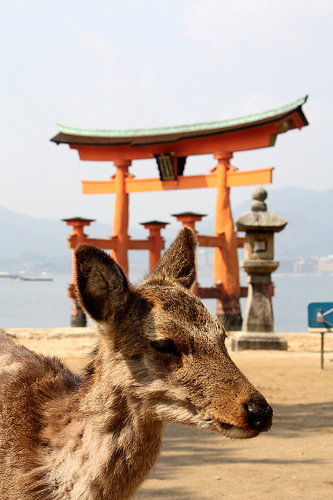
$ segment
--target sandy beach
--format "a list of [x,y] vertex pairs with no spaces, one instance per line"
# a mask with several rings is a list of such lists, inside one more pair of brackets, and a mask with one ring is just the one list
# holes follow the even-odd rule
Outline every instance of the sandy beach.
[[[320,370],[320,334],[284,333],[288,343],[288,351],[246,351],[231,354],[236,363],[258,389],[263,393],[274,409],[274,424],[271,431],[251,440],[238,441],[229,440],[219,435],[174,425],[165,427],[162,454],[147,480],[135,498],[140,499],[167,499],[172,498],[181,500],[252,499],[333,499],[333,334],[325,335],[325,361],[324,370]],[[90,329],[59,328],[47,330],[19,329],[10,329],[6,332],[17,341],[36,351],[59,356],[73,370],[79,373],[87,361],[87,355],[95,343],[96,339]]]

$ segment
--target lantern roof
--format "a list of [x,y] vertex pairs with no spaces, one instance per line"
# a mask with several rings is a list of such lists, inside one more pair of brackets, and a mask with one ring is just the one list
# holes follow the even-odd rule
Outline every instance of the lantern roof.
[[267,191],[262,186],[255,188],[252,192],[253,201],[251,205],[251,211],[243,213],[236,221],[236,226],[238,231],[275,232],[281,232],[289,222],[278,215],[267,211],[267,207],[265,200],[267,197]]

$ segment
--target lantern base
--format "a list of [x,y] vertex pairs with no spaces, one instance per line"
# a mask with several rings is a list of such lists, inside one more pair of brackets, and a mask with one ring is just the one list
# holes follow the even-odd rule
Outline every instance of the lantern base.
[[279,333],[271,332],[249,332],[241,331],[234,334],[231,340],[231,350],[234,351],[250,350],[248,349],[257,350],[261,349],[264,350],[287,350],[288,346],[287,341],[283,335]]

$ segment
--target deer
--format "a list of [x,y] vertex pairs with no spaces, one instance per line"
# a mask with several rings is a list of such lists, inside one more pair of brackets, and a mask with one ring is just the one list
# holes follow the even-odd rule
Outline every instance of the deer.
[[273,412],[271,407],[235,365],[225,346],[226,333],[223,326],[191,291],[196,279],[196,237],[192,229],[184,227],[153,271],[138,284],[132,285],[118,265],[105,251],[84,243],[76,249],[76,292],[82,306],[90,318],[99,339],[81,376],[75,375],[57,358],[35,353],[15,343],[3,331],[0,336],[0,499],[5,500],[126,500],[132,498],[149,473],[160,453],[163,425],[171,423],[187,425],[239,439],[252,438],[271,429]]

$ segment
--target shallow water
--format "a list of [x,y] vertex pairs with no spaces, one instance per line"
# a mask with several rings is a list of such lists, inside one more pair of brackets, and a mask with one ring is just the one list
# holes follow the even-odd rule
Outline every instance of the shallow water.
[[[67,289],[70,279],[69,275],[54,275],[54,280],[49,282],[29,281],[24,281],[0,278],[0,327],[5,328],[45,328],[66,327],[70,326],[70,319],[71,301],[67,296]],[[320,301],[328,302],[333,301],[333,276],[295,275],[277,275],[272,277],[275,284],[275,295],[272,299],[275,325],[275,331],[288,332],[307,332],[307,306],[309,302]],[[207,285],[212,283],[212,277],[207,276],[199,276],[200,284]],[[215,300],[206,300],[204,304],[214,313],[215,311]],[[246,305],[246,299],[241,299],[241,307],[244,312]],[[241,276],[242,284],[245,284],[245,276]]]

